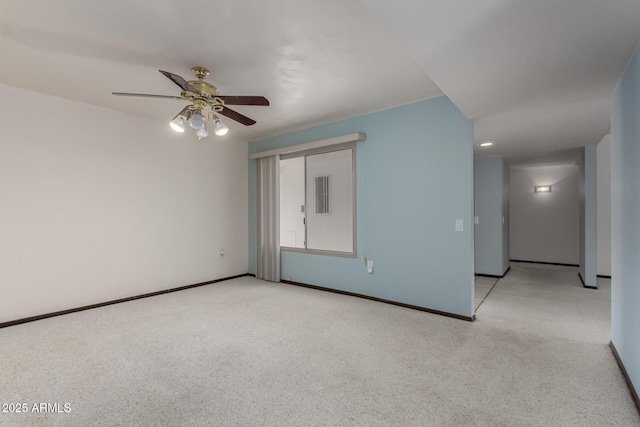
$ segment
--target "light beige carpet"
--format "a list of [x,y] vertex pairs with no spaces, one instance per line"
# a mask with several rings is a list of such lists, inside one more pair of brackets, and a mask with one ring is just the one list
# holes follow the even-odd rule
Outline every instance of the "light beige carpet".
[[0,413],[0,425],[17,426],[171,425],[270,426],[292,425],[491,426],[640,426],[640,418],[608,346],[609,291],[606,283],[597,291],[583,289],[574,279],[575,269],[514,264],[507,278],[500,280],[478,309],[476,322],[472,323],[362,299],[293,286],[263,282],[248,277],[169,294],[0,329],[0,403],[69,403],[69,413]]

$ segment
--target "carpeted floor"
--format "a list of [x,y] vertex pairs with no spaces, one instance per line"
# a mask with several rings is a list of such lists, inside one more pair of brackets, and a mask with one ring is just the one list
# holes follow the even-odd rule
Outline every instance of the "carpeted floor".
[[479,306],[484,302],[488,295],[493,289],[497,283],[499,279],[497,278],[481,276],[475,276],[475,286],[474,290],[475,294],[474,305],[474,310],[478,310]]
[[[598,290],[582,289],[575,268],[513,263],[511,272],[494,286],[477,310],[477,321],[472,323],[362,299],[283,284],[273,284],[248,277],[178,292],[0,329],[0,403],[28,403],[28,413],[0,413],[0,425],[21,426],[167,425],[276,426],[288,425],[503,426],[640,426],[640,418],[609,348],[609,282],[603,279]],[[61,412],[31,412],[34,403],[58,403]]]

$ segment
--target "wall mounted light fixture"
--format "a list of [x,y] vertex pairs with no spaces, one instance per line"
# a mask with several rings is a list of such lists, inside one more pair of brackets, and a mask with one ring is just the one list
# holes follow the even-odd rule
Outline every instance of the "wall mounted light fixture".
[[537,193],[546,193],[551,192],[551,185],[543,185],[539,186],[535,186],[534,188],[534,192]]

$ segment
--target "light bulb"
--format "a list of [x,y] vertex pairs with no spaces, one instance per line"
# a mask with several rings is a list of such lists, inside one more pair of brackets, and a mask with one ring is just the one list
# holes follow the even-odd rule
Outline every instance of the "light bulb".
[[204,128],[206,122],[204,117],[198,112],[194,113],[189,122],[191,127],[195,129],[200,129]]
[[216,119],[215,122],[215,134],[219,136],[225,135],[229,130],[227,126],[222,123],[220,119]]
[[209,133],[204,126],[203,128],[198,129],[196,133],[196,134],[198,137],[200,139],[208,137]]
[[169,123],[171,128],[175,131],[178,132],[183,133],[185,129],[184,128],[184,124],[186,120],[186,119],[183,115],[178,115]]

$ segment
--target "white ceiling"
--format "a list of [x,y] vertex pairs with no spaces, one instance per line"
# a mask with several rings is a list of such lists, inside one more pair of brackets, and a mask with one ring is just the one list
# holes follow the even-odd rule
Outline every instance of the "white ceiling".
[[185,105],[173,100],[114,97],[110,91],[177,94],[180,90],[156,70],[163,68],[191,80],[190,67],[200,65],[212,69],[210,80],[225,95],[264,95],[272,102],[270,107],[239,106],[234,109],[259,121],[250,128],[225,120],[236,136],[250,140],[447,94],[464,114],[475,121],[475,140],[496,140],[496,146],[476,154],[503,155],[516,162],[601,141],[609,126],[609,98],[640,38],[640,0],[559,0],[551,1],[499,0],[268,0],[167,0],[90,2],[77,0],[3,0],[0,4],[1,83],[146,117],[165,123]]

